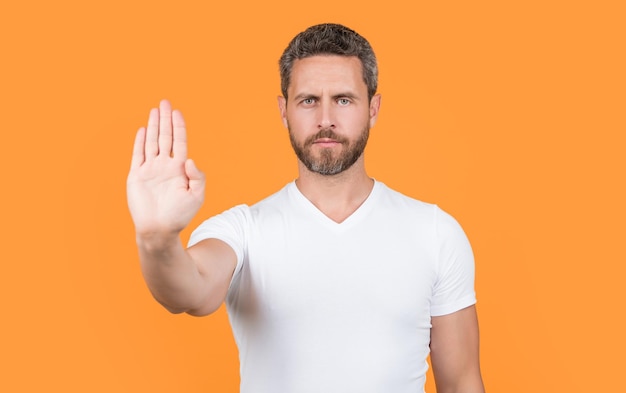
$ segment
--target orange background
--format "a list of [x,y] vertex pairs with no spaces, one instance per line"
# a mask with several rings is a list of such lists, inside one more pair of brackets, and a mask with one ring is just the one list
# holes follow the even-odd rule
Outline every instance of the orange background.
[[134,133],[162,97],[184,112],[189,128],[190,154],[209,178],[207,201],[192,227],[207,217],[239,203],[253,203],[295,178],[295,160],[277,112],[276,97],[279,93],[277,59],[291,37],[311,24],[333,20],[351,26],[370,40],[379,58],[382,108],[366,154],[370,174],[402,192],[443,207],[462,223],[475,249],[484,381],[489,392],[598,392],[619,390],[623,383],[626,324],[622,315],[625,299],[625,149],[626,145],[625,12],[619,1],[539,1],[409,2],[323,1],[299,3],[272,0],[260,3],[132,1],[88,2],[63,0],[4,2],[0,10],[0,103],[2,134],[2,222],[0,392],[64,391],[69,392],[237,392],[238,376],[236,350],[223,309],[209,318],[170,315],[151,298],[139,272],[132,225],[125,202],[125,181]]

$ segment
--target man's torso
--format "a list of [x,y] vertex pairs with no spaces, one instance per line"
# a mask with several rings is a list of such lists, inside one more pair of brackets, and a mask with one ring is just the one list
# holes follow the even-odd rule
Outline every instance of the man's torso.
[[[242,384],[242,392],[415,392],[423,388],[430,335],[430,323],[432,303],[441,279],[441,255],[442,241],[438,233],[438,218],[449,218],[435,206],[408,198],[377,182],[371,194],[355,213],[339,224],[325,216],[299,192],[294,183],[252,207],[241,206],[223,214],[234,223],[237,240],[225,239],[238,253],[239,262],[227,298],[227,308],[240,353]],[[473,305],[473,292],[461,295],[463,301]]]

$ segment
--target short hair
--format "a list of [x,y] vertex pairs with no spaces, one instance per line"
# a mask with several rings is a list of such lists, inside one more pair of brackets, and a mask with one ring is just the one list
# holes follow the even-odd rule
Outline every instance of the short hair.
[[361,61],[363,78],[368,90],[368,99],[372,98],[377,91],[378,73],[377,61],[372,48],[366,39],[351,29],[339,24],[324,23],[312,26],[295,36],[284,51],[279,61],[282,94],[286,99],[294,61],[312,56],[321,55],[355,56]]

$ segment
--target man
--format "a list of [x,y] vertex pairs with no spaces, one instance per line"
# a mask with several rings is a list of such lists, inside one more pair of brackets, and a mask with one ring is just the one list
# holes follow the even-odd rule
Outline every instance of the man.
[[375,56],[367,40],[342,25],[324,24],[311,27],[294,38],[280,58],[282,95],[278,100],[280,114],[298,158],[299,177],[277,193],[251,207],[240,205],[208,220],[193,232],[187,249],[180,243],[179,235],[199,209],[204,197],[204,176],[187,156],[185,125],[180,111],[172,111],[167,100],[151,111],[147,128],[138,130],[128,181],[128,202],[135,225],[142,271],[155,298],[172,313],[212,314],[225,300],[241,362],[241,391],[245,393],[354,392],[423,392],[429,350],[438,392],[483,393],[478,354],[478,331],[475,307],[473,257],[469,243],[457,222],[437,207],[411,199],[370,178],[365,171],[363,151],[379,112],[381,96],[377,94],[377,69]]

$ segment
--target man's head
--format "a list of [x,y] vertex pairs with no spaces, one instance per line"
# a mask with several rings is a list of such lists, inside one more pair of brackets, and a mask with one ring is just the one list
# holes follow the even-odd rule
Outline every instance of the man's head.
[[288,131],[293,148],[301,164],[300,169],[327,176],[337,175],[351,168],[364,170],[362,158],[369,134],[369,129],[375,124],[380,104],[380,95],[376,94],[377,82],[376,60],[373,51],[365,39],[353,31],[340,25],[326,24],[311,27],[295,37],[288,46],[280,60],[283,95],[278,100],[282,120]]
[[283,53],[279,61],[282,93],[284,97],[288,99],[288,89],[290,84],[293,65],[296,60],[302,59],[313,56],[324,55],[353,56],[360,60],[362,67],[363,79],[367,87],[369,100],[373,97],[377,89],[378,68],[375,55],[368,41],[356,32],[344,26],[337,24],[320,24],[308,28],[293,38]]

